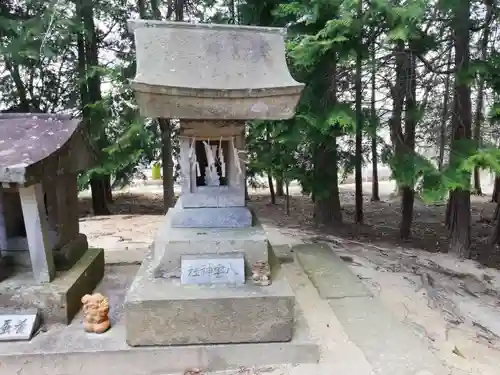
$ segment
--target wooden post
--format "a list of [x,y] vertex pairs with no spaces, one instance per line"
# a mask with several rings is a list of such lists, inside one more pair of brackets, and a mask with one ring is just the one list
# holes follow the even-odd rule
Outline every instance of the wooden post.
[[55,268],[53,255],[48,240],[48,223],[44,203],[43,192],[41,184],[36,184],[28,187],[20,187],[19,191],[29,249],[33,273],[36,281],[39,283],[49,282],[53,280],[55,276]]

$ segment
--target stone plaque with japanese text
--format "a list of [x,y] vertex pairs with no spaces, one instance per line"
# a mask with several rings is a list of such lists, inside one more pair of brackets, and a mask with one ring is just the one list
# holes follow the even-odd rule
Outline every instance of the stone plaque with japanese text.
[[34,309],[33,310],[19,311],[20,312],[15,311],[11,312],[5,311],[0,311],[0,341],[9,341],[30,340],[32,336],[37,329],[40,322],[38,310]]
[[233,284],[240,285],[245,283],[244,255],[240,253],[232,254],[210,254],[181,256],[181,284],[209,285],[214,284]]

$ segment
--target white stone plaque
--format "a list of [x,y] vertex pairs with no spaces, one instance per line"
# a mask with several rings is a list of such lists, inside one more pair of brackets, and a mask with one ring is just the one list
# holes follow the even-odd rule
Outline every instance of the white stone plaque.
[[214,284],[233,284],[240,285],[245,283],[245,274],[244,255],[241,253],[235,253],[233,254],[213,254],[187,255],[181,257],[181,284],[209,285]]
[[38,310],[35,309],[31,310],[14,312],[0,311],[0,341],[7,341],[30,340],[40,323],[39,314]]

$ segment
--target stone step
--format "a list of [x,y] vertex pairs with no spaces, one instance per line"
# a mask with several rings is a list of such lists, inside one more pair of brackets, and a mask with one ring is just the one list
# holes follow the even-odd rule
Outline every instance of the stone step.
[[410,327],[398,320],[378,298],[373,297],[364,284],[334,252],[325,244],[310,244],[293,247],[297,258],[312,282],[316,287],[321,297],[327,300],[340,323],[350,339],[362,350],[366,358],[373,368],[373,373],[379,375],[444,375],[449,373],[438,358],[433,353],[430,346],[422,338],[418,337]]
[[293,251],[298,261],[301,265],[311,281],[317,289],[320,296],[325,299],[351,297],[370,297],[372,294],[356,275],[346,266],[345,262],[332,251],[328,245],[324,244],[305,244],[293,246]]

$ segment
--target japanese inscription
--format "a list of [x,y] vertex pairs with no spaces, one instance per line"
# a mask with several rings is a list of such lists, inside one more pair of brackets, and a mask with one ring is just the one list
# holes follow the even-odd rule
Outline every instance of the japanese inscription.
[[244,284],[245,280],[244,263],[244,258],[243,254],[235,253],[237,254],[217,254],[190,256],[183,256],[181,259],[181,284]]
[[23,313],[0,313],[0,341],[28,340],[31,339],[33,333],[39,324],[38,311],[35,310]]

